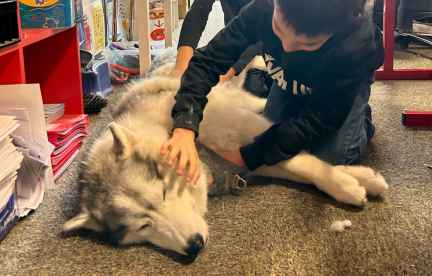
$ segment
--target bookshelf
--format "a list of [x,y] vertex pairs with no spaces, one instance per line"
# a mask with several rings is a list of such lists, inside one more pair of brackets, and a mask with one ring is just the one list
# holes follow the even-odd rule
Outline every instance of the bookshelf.
[[83,114],[83,108],[81,74],[79,46],[77,27],[53,29],[21,29],[19,9],[17,10],[20,42],[0,48],[0,85],[15,84],[39,83],[41,88],[43,103],[65,103],[65,114]]

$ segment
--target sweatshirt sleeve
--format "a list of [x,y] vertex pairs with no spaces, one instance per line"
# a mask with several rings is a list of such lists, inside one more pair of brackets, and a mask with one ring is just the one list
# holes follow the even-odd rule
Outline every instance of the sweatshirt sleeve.
[[179,40],[178,47],[185,46],[190,46],[195,50],[197,47],[200,39],[206,27],[209,15],[212,9],[213,4],[216,0],[195,0],[192,5],[190,9],[187,13],[182,26]]
[[193,130],[197,137],[199,134],[199,124],[203,117],[203,110],[207,102],[207,95],[210,91],[219,81],[219,76],[224,75],[239,58],[246,48],[255,43],[260,39],[259,31],[263,28],[269,27],[262,24],[271,24],[270,20],[264,20],[263,12],[270,11],[270,17],[273,10],[269,0],[255,0],[241,10],[239,16],[234,19],[211,40],[206,47],[200,48],[196,50],[181,80],[181,85],[179,90],[175,97],[176,101],[172,111],[172,115],[174,123],[172,128],[185,128]]
[[347,117],[352,107],[357,96],[362,82],[369,73],[368,70],[369,62],[364,61],[370,60],[374,53],[374,49],[364,49],[364,51],[354,56],[341,58],[336,62],[331,65],[336,68],[340,68],[337,72],[329,70],[330,73],[320,76],[322,84],[314,89],[303,110],[298,118],[289,120],[272,126],[266,131],[260,135],[254,138],[254,143],[240,148],[240,152],[247,166],[250,170],[254,170],[264,164],[270,166],[293,157],[302,150],[307,150],[312,143],[341,128]]
[[237,62],[232,66],[236,72],[237,75],[241,73],[246,66],[258,55],[261,55],[262,43],[263,42],[259,42],[255,44],[246,49],[246,51],[242,54]]

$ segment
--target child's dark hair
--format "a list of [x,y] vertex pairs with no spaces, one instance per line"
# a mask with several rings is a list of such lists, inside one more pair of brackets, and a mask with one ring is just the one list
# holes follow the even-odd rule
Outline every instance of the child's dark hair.
[[367,0],[274,0],[276,6],[282,14],[285,21],[289,25],[294,29],[297,35],[303,34],[309,37],[315,37],[324,34],[330,35],[342,30],[352,21],[356,19],[363,11]]

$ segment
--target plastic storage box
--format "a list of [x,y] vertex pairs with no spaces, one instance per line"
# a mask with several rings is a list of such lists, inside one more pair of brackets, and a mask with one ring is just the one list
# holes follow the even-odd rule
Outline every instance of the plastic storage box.
[[109,72],[107,62],[104,60],[94,60],[91,69],[82,73],[83,93],[101,93],[102,96],[105,97],[113,91],[114,89],[110,84]]
[[[120,83],[124,83],[130,79],[139,76],[140,72],[139,67],[139,49],[134,46],[139,42],[116,42],[109,45],[102,51],[102,55],[108,63],[109,68],[110,72],[111,83],[116,84]],[[117,48],[122,48],[122,50]]]

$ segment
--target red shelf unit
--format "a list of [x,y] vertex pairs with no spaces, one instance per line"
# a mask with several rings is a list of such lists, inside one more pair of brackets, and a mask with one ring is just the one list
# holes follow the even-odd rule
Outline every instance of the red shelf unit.
[[70,114],[83,114],[83,106],[81,76],[79,44],[78,34],[76,26],[70,28],[50,29],[42,29],[22,30],[20,21],[19,10],[18,11],[18,23],[21,41],[2,48],[0,48],[0,85],[13,84],[39,83],[42,91],[42,98],[44,103],[65,103],[65,113]]

